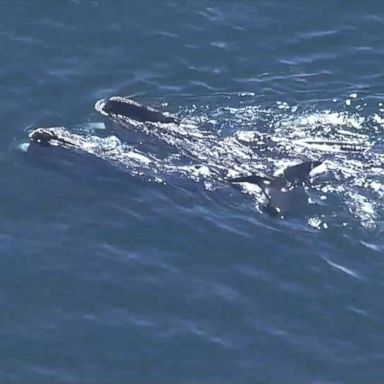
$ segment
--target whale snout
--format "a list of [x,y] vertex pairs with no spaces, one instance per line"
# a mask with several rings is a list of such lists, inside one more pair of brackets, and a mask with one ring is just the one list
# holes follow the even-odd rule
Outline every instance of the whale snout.
[[47,129],[42,128],[38,128],[33,131],[29,134],[29,138],[34,142],[44,145],[44,144],[48,145],[50,141],[56,139],[56,135],[51,131]]

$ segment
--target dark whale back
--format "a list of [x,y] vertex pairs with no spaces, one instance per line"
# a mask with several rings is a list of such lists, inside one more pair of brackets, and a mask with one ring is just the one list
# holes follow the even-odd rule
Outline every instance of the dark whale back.
[[172,123],[178,123],[178,120],[173,117],[166,115],[150,107],[144,106],[138,103],[127,98],[119,97],[113,97],[105,101],[102,107],[102,111],[106,114],[111,116],[116,115],[126,117],[133,120],[141,122],[149,122]]

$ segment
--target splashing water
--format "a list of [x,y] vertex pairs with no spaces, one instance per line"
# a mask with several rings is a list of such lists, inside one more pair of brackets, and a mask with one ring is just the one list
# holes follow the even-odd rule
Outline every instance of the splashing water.
[[[90,124],[91,130],[84,136],[61,127],[49,129],[65,141],[64,145],[58,142],[50,143],[91,154],[118,166],[126,168],[132,175],[140,175],[165,184],[168,176],[174,175],[202,183],[206,189],[213,190],[222,184],[225,177],[253,173],[271,175],[277,170],[305,160],[324,160],[329,174],[327,178],[313,185],[308,200],[309,205],[326,206],[328,201],[343,201],[343,206],[318,212],[307,217],[308,224],[315,228],[328,228],[330,224],[347,226],[348,220],[357,220],[366,228],[378,228],[382,220],[384,189],[383,155],[380,150],[380,133],[384,127],[382,111],[375,112],[372,116],[365,117],[355,112],[336,112],[328,109],[320,111],[299,110],[297,106],[290,107],[287,103],[278,102],[277,107],[263,108],[259,106],[223,107],[212,109],[206,107],[199,115],[196,107],[178,113],[182,124],[139,123],[120,116],[113,120],[130,132],[138,132],[143,136],[132,145],[113,135],[103,138],[93,135],[98,123]],[[246,184],[242,188],[243,192],[253,196],[257,205],[264,202],[257,186]],[[166,156],[159,156],[158,151],[166,146],[172,149]],[[227,133],[225,127],[236,128],[234,132]],[[216,127],[204,129],[205,125],[213,123]],[[145,145],[148,140],[152,143],[151,148]]]

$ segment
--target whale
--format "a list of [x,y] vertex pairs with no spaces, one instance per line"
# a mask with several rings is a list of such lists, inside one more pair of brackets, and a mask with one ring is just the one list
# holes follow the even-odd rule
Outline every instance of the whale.
[[[121,96],[113,96],[109,98],[98,100],[94,105],[95,110],[103,116],[106,129],[115,135],[124,142],[133,145],[144,152],[149,152],[163,159],[170,155],[175,155],[177,151],[174,145],[171,144],[172,138],[177,132],[180,125],[181,121],[167,112],[161,112],[154,108],[139,103],[127,97]],[[166,138],[167,133],[169,135],[168,140],[162,140],[161,145],[159,142],[159,137]],[[169,132],[172,132],[170,137]]]
[[126,119],[130,119],[134,121],[141,122],[157,123],[170,124],[170,123],[179,124],[180,122],[178,119],[170,115],[159,111],[151,107],[143,105],[127,97],[118,96],[114,96],[107,99],[98,100],[95,105],[95,109],[103,115],[120,121]]
[[73,138],[77,135],[72,135],[63,127],[52,127],[48,128],[38,128],[34,130],[29,133],[29,137],[30,141],[44,147],[53,146],[58,146],[71,149],[77,149],[79,143]]
[[[145,106],[136,102],[126,97],[118,96],[114,96],[110,98],[98,100],[95,105],[95,109],[100,113],[115,122],[121,127],[126,129],[135,127],[129,124],[135,122],[145,123],[180,124],[179,120],[173,116],[167,115],[151,107]],[[51,128],[38,128],[29,133],[30,140],[43,146],[52,145],[60,145],[69,147],[76,146],[71,140],[71,137],[63,127],[53,127]],[[143,132],[142,126],[137,131]],[[148,141],[148,137],[145,137],[146,141]]]
[[264,176],[257,174],[253,174],[229,178],[225,180],[233,184],[242,184],[247,183],[257,185],[260,189],[265,198],[266,202],[262,206],[263,210],[273,216],[283,216],[288,206],[292,205],[291,191],[298,187],[308,185],[319,175],[327,171],[323,160],[308,160],[292,166],[289,166],[279,171],[272,176]]

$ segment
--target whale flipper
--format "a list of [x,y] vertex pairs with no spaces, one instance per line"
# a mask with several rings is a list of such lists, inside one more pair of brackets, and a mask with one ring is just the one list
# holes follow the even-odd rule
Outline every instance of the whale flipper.
[[249,183],[256,184],[260,186],[268,185],[271,183],[272,179],[267,177],[264,177],[259,175],[253,174],[253,175],[237,177],[235,178],[231,178],[225,179],[228,181],[234,183]]
[[261,175],[255,174],[250,175],[231,178],[227,178],[226,180],[233,183],[240,183],[244,182],[249,183],[256,184],[260,186],[267,186],[275,188],[282,188],[288,186],[292,186],[300,184],[307,181],[311,178],[311,174],[314,173],[315,169],[324,163],[321,161],[306,161],[286,168],[280,173],[273,177],[259,176]]

